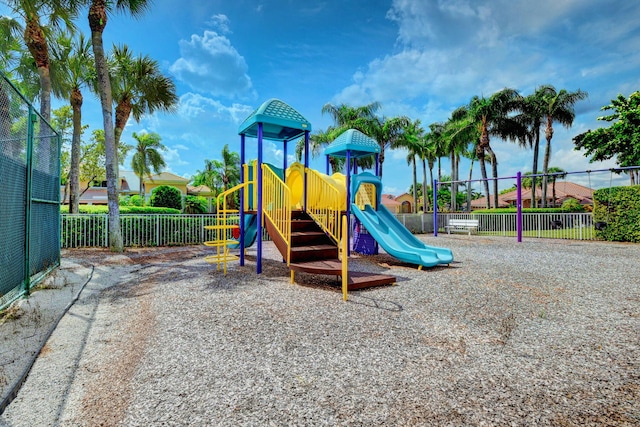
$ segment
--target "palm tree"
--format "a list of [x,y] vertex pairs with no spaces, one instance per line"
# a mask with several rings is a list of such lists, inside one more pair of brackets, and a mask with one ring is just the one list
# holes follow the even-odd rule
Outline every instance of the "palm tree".
[[328,103],[322,107],[322,114],[329,114],[334,121],[336,128],[341,128],[345,130],[351,127],[356,120],[367,119],[371,119],[375,118],[375,113],[381,108],[381,104],[378,102],[371,102],[373,103],[358,107],[352,107],[345,104],[335,105]]
[[549,176],[550,181],[551,179],[552,187],[552,193],[553,207],[556,207],[556,200],[557,202],[556,193],[556,182],[558,178],[563,178],[567,176],[564,169],[557,167],[550,167],[548,170]]
[[419,156],[422,149],[422,143],[424,130],[420,125],[420,120],[418,119],[407,125],[402,132],[402,136],[398,141],[398,145],[407,149],[408,153],[406,159],[408,164],[412,165],[413,179],[413,186],[412,184],[414,204],[413,205],[413,213],[417,213],[418,200],[417,191],[417,157]]
[[[335,128],[330,126],[326,131],[320,130],[314,133],[309,136],[309,146],[312,158],[315,158],[321,154],[322,149],[331,143],[339,134],[337,133]],[[331,168],[333,173],[341,171],[345,160],[344,158],[331,157],[329,161],[330,161]],[[296,142],[295,155],[298,162],[302,161],[302,157],[304,152],[305,142],[304,136]]]
[[[453,181],[459,181],[459,168],[460,156],[468,157],[468,145],[478,138],[477,128],[469,119],[469,111],[467,107],[463,106],[455,110],[444,126],[443,137],[444,147],[450,157],[451,163],[451,176]],[[451,211],[457,210],[457,198],[458,182],[451,187]]]
[[[420,154],[419,154],[422,161],[423,171],[423,183],[422,187],[423,191],[423,211],[426,212],[429,204],[428,191],[429,186],[427,180],[426,170],[428,165],[430,176],[430,182],[433,183],[433,169],[438,158],[437,153],[437,149],[435,139],[432,132],[429,132],[424,135],[421,146]],[[428,127],[432,129],[433,124]]]
[[[76,29],[73,23],[77,10],[78,3],[61,0],[9,0],[5,2],[10,9],[24,19],[23,37],[25,44],[35,63],[40,82],[40,115],[49,122],[51,118],[51,100],[52,82],[50,65],[50,44],[51,30],[59,28],[61,24],[65,25],[68,31],[72,32]],[[42,23],[42,18],[46,18],[46,22]]]
[[107,191],[109,213],[109,242],[110,250],[114,252],[123,252],[123,243],[120,225],[117,184],[118,161],[117,154],[117,146],[115,140],[112,107],[112,94],[107,61],[105,55],[102,36],[108,20],[108,12],[118,11],[127,12],[134,16],[140,15],[152,4],[146,0],[116,0],[112,2],[105,0],[90,0],[90,4],[88,16],[96,70],[98,88],[102,109],[105,144]]
[[201,171],[199,169],[193,178],[193,186],[205,185],[211,189],[216,195],[221,191],[222,184],[222,180],[217,171],[221,167],[221,163],[217,160],[211,160],[205,159],[205,168]]
[[542,199],[543,206],[545,208],[547,188],[547,176],[551,154],[551,141],[554,131],[553,126],[553,122],[558,122],[566,128],[570,128],[575,118],[575,112],[574,107],[575,103],[586,98],[589,93],[579,90],[573,92],[569,92],[564,89],[557,92],[553,86],[549,86],[548,90],[543,97],[544,106],[546,122],[545,135],[547,143],[545,148],[545,152],[543,164],[543,170]]
[[[534,93],[523,98],[521,107],[522,115],[522,124],[528,127],[527,135],[528,143],[533,149],[533,162],[532,171],[538,171],[538,167],[540,140],[540,129],[544,115],[544,97],[553,90],[553,86],[549,85],[544,85],[536,89]],[[531,207],[536,207],[537,200],[536,197],[536,186],[531,186]]]
[[229,150],[229,145],[225,144],[222,151],[222,158],[220,167],[218,168],[218,172],[222,180],[223,190],[225,191],[239,183],[240,177],[240,158],[238,153]]
[[488,153],[492,167],[494,207],[498,207],[498,173],[497,168],[498,164],[496,156],[490,145],[490,136],[494,135],[503,139],[516,140],[525,138],[525,128],[510,113],[517,109],[521,98],[517,91],[513,89],[506,88],[495,93],[488,98],[473,96],[468,107],[470,120],[477,128],[479,135],[479,142],[477,146],[477,156],[480,164],[482,176],[485,183],[485,191],[487,198],[487,207],[490,208],[489,191],[486,169],[486,156]]
[[117,145],[130,116],[138,123],[143,114],[152,114],[157,111],[173,111],[178,103],[178,99],[174,82],[169,78],[163,75],[157,62],[148,56],[139,56],[135,58],[127,45],[120,46],[114,45],[110,61],[110,78],[115,108],[115,140]]
[[144,201],[144,183],[143,185],[144,176],[151,177],[152,171],[157,174],[167,165],[160,151],[165,151],[166,147],[161,142],[161,137],[156,133],[146,133],[138,134],[134,132],[133,137],[137,142],[131,163],[132,170],[139,178],[139,192],[140,196]]
[[325,104],[322,109],[323,114],[326,113],[330,114],[334,120],[336,130],[338,134],[347,129],[352,128],[356,129],[376,140],[380,146],[379,161],[379,175],[382,177],[386,148],[396,148],[404,128],[411,122],[408,118],[403,116],[391,118],[379,117],[374,114],[382,107],[377,101],[364,106],[358,107],[353,107],[343,104],[337,106],[330,104]]
[[60,71],[54,90],[57,96],[68,98],[73,112],[73,126],[69,180],[69,213],[78,213],[80,193],[80,164],[82,125],[82,106],[83,102],[82,87],[90,84],[93,74],[93,59],[90,49],[90,43],[81,33],[78,38],[73,40],[68,35],[60,34],[53,50],[53,56],[56,62],[65,65],[60,67]]

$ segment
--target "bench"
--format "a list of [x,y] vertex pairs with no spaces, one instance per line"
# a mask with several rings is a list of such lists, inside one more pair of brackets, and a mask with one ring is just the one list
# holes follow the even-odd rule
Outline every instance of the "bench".
[[447,226],[444,227],[448,234],[451,234],[451,232],[467,232],[470,236],[472,231],[477,233],[479,226],[479,219],[450,219]]

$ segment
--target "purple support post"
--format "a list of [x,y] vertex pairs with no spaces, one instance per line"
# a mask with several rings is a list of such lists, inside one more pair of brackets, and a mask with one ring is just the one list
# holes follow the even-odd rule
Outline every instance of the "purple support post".
[[379,166],[380,168],[379,161],[379,153],[376,153],[375,156],[375,173],[376,177],[379,177]]
[[438,210],[437,197],[437,179],[434,179],[433,184],[433,213],[434,233],[434,237],[437,237],[438,233],[438,215],[437,208]]
[[351,173],[350,168],[351,154],[350,150],[347,150],[346,157],[347,172],[346,179],[346,205],[347,227],[347,257],[351,256],[350,255],[351,247],[350,243],[351,233],[350,227],[351,199],[351,190],[350,186],[351,182]]
[[254,172],[257,182],[257,237],[257,259],[256,270],[257,274],[261,274],[262,266],[262,221],[263,217],[262,202],[262,184],[263,186],[262,177],[262,163],[263,149],[262,145],[263,141],[263,123],[258,123],[258,156],[256,168]]
[[283,149],[284,153],[283,158],[283,180],[286,181],[286,171],[288,166],[287,163],[287,140],[284,140],[283,143]]
[[328,155],[326,155],[326,174],[329,175],[330,175],[330,156]]
[[[245,214],[244,210],[245,192],[244,187],[240,192],[240,196],[239,201],[240,205],[239,212],[240,213],[239,218],[240,222],[239,226],[240,230],[239,242],[240,248],[239,262],[240,266],[244,266],[244,252],[245,246],[244,231],[244,218]],[[244,175],[245,153],[245,134],[241,134],[240,164],[240,184],[244,183]]]
[[522,220],[522,177],[521,172],[518,172],[516,177],[517,181],[517,241],[522,243],[522,225],[523,227]]
[[303,186],[304,194],[303,206],[305,213],[307,210],[307,177],[306,170],[309,166],[309,131],[305,131],[304,141],[305,147],[304,154],[305,152],[304,159],[304,165],[305,169],[304,178],[304,182]]

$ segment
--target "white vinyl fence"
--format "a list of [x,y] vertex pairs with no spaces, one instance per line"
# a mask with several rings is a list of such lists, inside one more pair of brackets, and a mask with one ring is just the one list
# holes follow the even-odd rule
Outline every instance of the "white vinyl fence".
[[[213,232],[205,230],[203,226],[216,224],[216,215],[125,214],[120,216],[124,246],[131,247],[185,245],[201,244],[205,241],[213,238]],[[595,240],[591,213],[523,213],[523,238],[550,238],[580,240]],[[108,247],[108,214],[61,214],[61,248],[100,247]],[[516,213],[488,214],[458,213],[444,213],[438,215],[438,233],[446,233],[445,228],[450,219],[472,219],[479,221],[478,235],[516,236]],[[397,214],[396,218],[414,234],[433,233],[433,214]],[[226,219],[230,221],[238,221],[236,216]],[[262,239],[269,239],[266,234]]]

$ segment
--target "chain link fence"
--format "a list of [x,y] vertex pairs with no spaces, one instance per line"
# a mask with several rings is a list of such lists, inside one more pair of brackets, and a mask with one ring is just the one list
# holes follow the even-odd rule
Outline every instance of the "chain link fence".
[[19,92],[4,75],[0,73],[0,310],[26,293],[48,272],[59,265],[60,259],[59,225],[60,221],[59,201],[60,167],[60,136],[50,125]]

